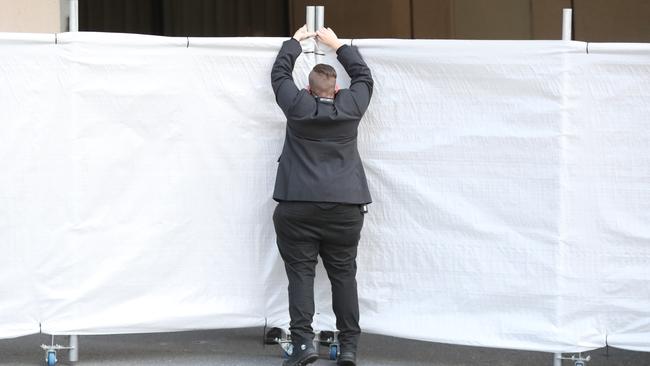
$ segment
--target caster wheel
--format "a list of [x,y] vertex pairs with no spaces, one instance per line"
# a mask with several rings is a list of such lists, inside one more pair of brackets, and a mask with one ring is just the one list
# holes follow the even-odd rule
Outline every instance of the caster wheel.
[[47,354],[47,366],[55,366],[57,362],[56,356],[56,352],[54,351],[49,351]]
[[336,360],[338,356],[338,345],[330,345],[329,350],[329,359],[332,360]]

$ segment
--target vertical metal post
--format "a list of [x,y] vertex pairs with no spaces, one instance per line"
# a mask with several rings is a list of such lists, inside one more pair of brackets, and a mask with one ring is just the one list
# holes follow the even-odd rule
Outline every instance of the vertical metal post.
[[[566,41],[570,41],[572,38],[572,9],[568,8],[563,9],[562,33],[562,40]],[[562,353],[554,353],[554,357],[553,366],[562,366]]]
[[314,32],[316,31],[315,24],[315,6],[307,6],[306,9],[306,19],[307,31],[310,32]]
[[[324,6],[306,6],[306,19],[307,31],[311,33],[315,32],[324,26]],[[304,50],[304,52],[314,52],[315,61],[318,61],[317,55],[324,55],[320,50],[318,43],[315,38],[313,41],[313,50]]]
[[[79,32],[79,21],[78,0],[64,0],[60,0],[60,10],[61,20],[65,19],[66,15],[68,19],[68,32]],[[69,346],[71,347],[69,350],[69,362],[78,362],[78,335],[71,335],[69,338]],[[54,346],[54,335],[52,335],[52,346]],[[68,6],[66,10],[65,2],[68,1]],[[66,30],[62,25],[61,30],[64,31]]]
[[70,9],[69,22],[69,31],[72,32],[78,32],[79,30],[79,25],[78,20],[79,16],[78,7],[78,0],[69,0]]
[[572,9],[568,8],[564,8],[563,11],[562,34],[562,40],[568,41],[572,39]]
[[[566,41],[570,41],[572,38],[572,9],[568,8],[563,9],[562,32],[562,40]],[[562,353],[554,353],[553,366],[561,366],[562,362]]]
[[[316,6],[315,13],[315,30],[318,30],[324,27],[324,6]],[[320,49],[318,41],[316,39],[316,43],[315,52],[316,62],[318,62],[318,56],[320,55],[324,55],[324,54]]]
[[69,351],[69,361],[72,362],[77,362],[78,360],[78,336],[76,335],[70,335],[69,345],[71,348]]
[[324,6],[316,6],[315,13],[315,29],[316,31],[324,27]]

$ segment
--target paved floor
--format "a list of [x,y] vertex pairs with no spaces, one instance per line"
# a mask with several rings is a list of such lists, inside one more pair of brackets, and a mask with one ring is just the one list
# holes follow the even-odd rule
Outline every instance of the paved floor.
[[[89,336],[80,337],[80,361],[74,364],[81,366],[134,366],[157,365],[218,366],[222,365],[243,366],[281,365],[282,360],[279,346],[262,346],[263,328],[248,328],[243,329],[133,335]],[[487,365],[520,366],[553,365],[552,354],[545,353],[458,346],[407,340],[383,336],[365,334],[359,351],[361,366],[452,366]],[[0,365],[43,365],[44,356],[39,347],[41,343],[49,343],[50,337],[46,335],[34,335],[14,339],[0,340]],[[650,366],[650,353],[633,352],[610,348],[591,351],[592,360],[586,366]],[[315,365],[328,366],[336,365],[324,356]],[[66,352],[60,352],[60,366],[69,365]],[[55,343],[65,343],[68,337],[57,337]],[[568,361],[564,361],[563,366],[574,365]]]

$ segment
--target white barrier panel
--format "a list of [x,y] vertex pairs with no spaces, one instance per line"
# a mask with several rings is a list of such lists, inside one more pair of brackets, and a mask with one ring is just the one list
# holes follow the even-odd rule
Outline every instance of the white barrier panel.
[[[358,262],[362,328],[370,332],[432,341],[556,352],[580,351],[608,345],[650,351],[650,45],[588,44],[578,42],[354,40],[371,67],[376,81],[373,99],[360,128],[359,142],[374,200],[363,230]],[[107,334],[288,324],[286,278],[275,244],[271,216],[275,204],[271,197],[277,160],[284,135],[284,119],[270,88],[270,69],[282,39],[258,38],[173,38],[111,34],[78,33],[53,35],[0,35],[0,258],[0,338],[42,332],[58,334]],[[333,329],[327,279],[321,268],[318,274],[316,328]],[[318,56],[301,55],[294,74],[298,85],[307,85],[306,75]],[[349,81],[329,49],[321,60],[336,65],[343,88]]]

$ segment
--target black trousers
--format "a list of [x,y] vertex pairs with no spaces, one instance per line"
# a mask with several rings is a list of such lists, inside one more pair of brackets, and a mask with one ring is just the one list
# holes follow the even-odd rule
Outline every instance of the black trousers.
[[342,351],[355,351],[360,336],[358,299],[356,277],[356,263],[357,249],[364,218],[360,206],[343,204],[302,202],[280,202],[276,207],[273,217],[279,251],[284,261],[289,284],[288,289],[289,297],[290,329],[292,337],[308,340],[314,339],[314,333],[311,325],[314,313],[314,286],[315,268],[320,254],[331,284],[333,309],[336,316],[336,325],[339,331],[339,341]]

